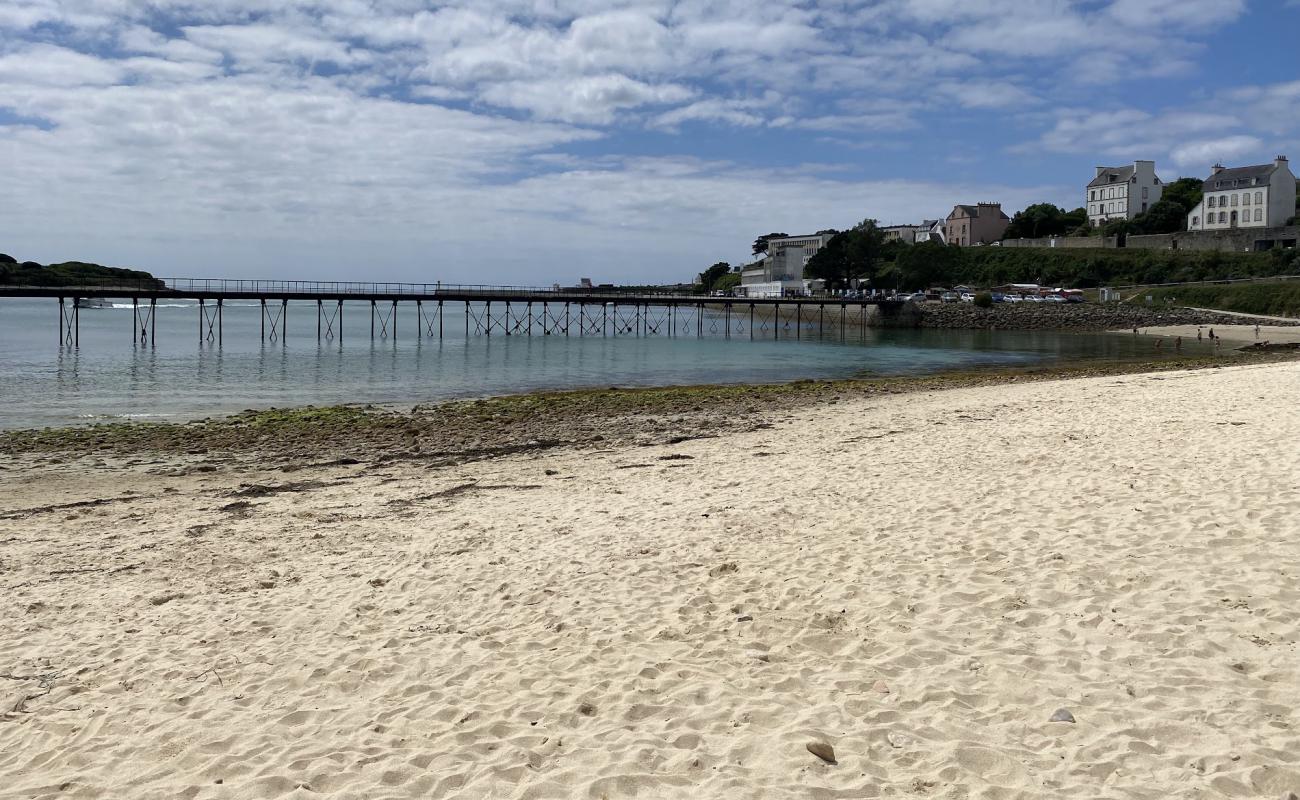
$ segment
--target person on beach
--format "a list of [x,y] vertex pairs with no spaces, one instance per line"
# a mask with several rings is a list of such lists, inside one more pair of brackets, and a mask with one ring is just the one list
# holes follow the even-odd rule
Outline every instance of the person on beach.
[[1203,339],[1203,335],[1202,330],[1199,326],[1197,332],[1197,338],[1198,342],[1202,341]]
[[1181,336],[1177,336],[1175,342],[1175,350],[1181,350],[1182,344],[1182,340]]
[[1136,326],[1133,329],[1133,333],[1136,337],[1139,333],[1139,330]]
[[1155,341],[1154,346],[1156,350],[1161,350],[1163,346],[1163,339],[1157,338]]
[[1260,325],[1256,324],[1254,328],[1254,330],[1255,338],[1258,339],[1260,334]]
[[1213,329],[1211,327],[1208,334],[1209,338],[1213,341],[1216,337]]

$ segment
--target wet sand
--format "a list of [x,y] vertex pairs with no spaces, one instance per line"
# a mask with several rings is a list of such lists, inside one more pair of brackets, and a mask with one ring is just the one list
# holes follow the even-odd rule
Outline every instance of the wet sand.
[[[1280,362],[1201,370],[874,391],[829,390],[815,402],[783,406],[743,388],[730,401],[755,409],[714,437],[684,409],[680,419],[615,393],[621,412],[569,420],[592,430],[570,440],[520,416],[537,446],[488,451],[433,447],[414,416],[299,415],[183,434],[101,432],[103,448],[86,455],[58,448],[59,437],[8,438],[0,492],[0,798],[147,798],[664,797],[1277,798],[1300,789],[1300,549],[1295,520],[1300,517],[1300,363]],[[302,444],[282,440],[311,426],[329,432]],[[499,416],[515,406],[486,404],[462,411]],[[837,764],[811,754],[808,744],[831,744]],[[369,444],[346,447],[350,429]]]

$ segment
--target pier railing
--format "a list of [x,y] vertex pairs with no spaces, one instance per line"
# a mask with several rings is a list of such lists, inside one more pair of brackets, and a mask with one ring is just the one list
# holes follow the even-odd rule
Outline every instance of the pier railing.
[[63,285],[22,286],[4,285],[5,290],[31,289],[46,292],[57,290],[71,295],[77,292],[163,294],[182,296],[189,294],[218,295],[254,295],[263,296],[302,295],[367,298],[382,297],[394,299],[454,295],[536,297],[585,295],[614,298],[623,297],[701,297],[691,289],[617,287],[493,285],[475,284],[335,281],[192,278],[128,279],[109,277],[80,279]]

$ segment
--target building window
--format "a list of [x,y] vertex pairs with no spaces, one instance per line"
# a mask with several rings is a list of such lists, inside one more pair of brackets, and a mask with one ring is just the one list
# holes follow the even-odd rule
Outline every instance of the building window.
[[1254,222],[1263,222],[1262,210],[1261,208],[1256,207],[1254,213]]
[[1200,224],[1200,218],[1195,215],[1192,219],[1192,227],[1198,227]]
[[1238,207],[1238,196],[1235,192],[1231,196],[1231,207]]
[[1209,196],[1207,203],[1209,208],[1214,208],[1216,205],[1216,196]]
[[1258,206],[1263,203],[1263,195],[1262,191],[1256,191],[1255,194],[1255,202]]
[[1094,191],[1090,191],[1089,194],[1089,200],[1091,201],[1095,201],[1096,197],[1096,192]]
[[1226,212],[1221,211],[1219,214],[1219,224],[1226,224],[1227,220],[1227,216]]
[[1146,200],[1149,196],[1149,187],[1142,187],[1142,199]]
[[1251,195],[1248,191],[1242,194],[1242,205],[1250,205],[1251,199]]

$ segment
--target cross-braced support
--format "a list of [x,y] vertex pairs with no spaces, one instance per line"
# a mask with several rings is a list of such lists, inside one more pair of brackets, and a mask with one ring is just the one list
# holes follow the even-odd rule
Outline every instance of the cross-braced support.
[[262,338],[265,342],[268,337],[268,322],[269,324],[269,338],[271,342],[287,340],[287,299],[282,299],[278,309],[273,309],[263,298],[260,302],[261,308],[261,320]]
[[64,296],[58,298],[60,317],[59,340],[62,347],[79,347],[79,298],[73,297],[70,306],[66,304]]
[[435,328],[437,338],[442,340],[444,331],[443,301],[439,299],[432,314],[425,313],[423,301],[416,300],[417,316],[421,329],[432,339],[435,335]]
[[204,299],[199,299],[198,306],[200,312],[199,319],[199,334],[200,342],[215,343],[220,347],[223,339],[223,300],[219,298],[212,307],[207,306]]
[[642,332],[644,336],[657,335],[668,335],[670,331],[670,324],[671,307],[662,307],[657,311],[646,305],[642,317]]
[[343,299],[337,300],[334,309],[327,314],[324,310],[323,301],[318,299],[317,304],[318,315],[317,328],[318,342],[322,340],[332,340],[337,330],[338,338],[342,340]]
[[147,307],[142,309],[137,298],[132,298],[133,310],[133,340],[140,344],[149,344],[153,342],[156,332],[156,298],[151,298]]
[[566,301],[563,310],[552,310],[549,303],[543,303],[543,329],[544,335],[558,335],[562,334],[566,336],[569,334],[569,305]]
[[[397,301],[393,300],[387,311],[379,311],[376,301],[371,300],[371,338],[374,339],[377,331],[380,339],[387,339],[390,332],[396,340],[397,330]],[[378,328],[375,327],[378,321]]]
[[475,313],[470,302],[466,300],[466,337],[470,335],[471,322],[473,326],[473,334],[490,336],[493,324],[491,317],[491,301],[486,301],[481,312]]
[[632,305],[632,314],[627,313],[627,306],[614,303],[612,317],[615,335],[631,335],[636,336],[640,334],[642,322],[641,305],[637,304]]
[[586,303],[579,303],[578,313],[579,331],[580,336],[604,336],[604,308],[603,303],[599,304],[602,313],[597,314],[595,308]]

